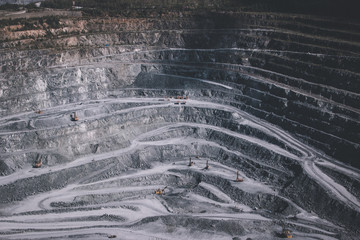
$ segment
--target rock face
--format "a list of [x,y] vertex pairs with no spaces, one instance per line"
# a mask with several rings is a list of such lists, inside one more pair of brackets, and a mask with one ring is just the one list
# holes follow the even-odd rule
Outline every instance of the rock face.
[[[125,18],[55,19],[55,23],[33,20],[31,30],[20,23],[0,29],[1,46],[0,101],[0,184],[1,221],[7,226],[1,228],[0,236],[11,239],[70,238],[78,236],[97,239],[113,235],[130,237],[124,239],[158,238],[199,239],[277,239],[284,224],[300,239],[356,239],[357,228],[360,224],[360,161],[360,127],[359,24],[303,15],[233,12],[173,12],[146,18]],[[165,195],[156,195],[153,191],[166,186]],[[238,170],[244,182],[234,182]],[[41,160],[43,166],[38,169],[31,166]],[[72,122],[74,112],[80,118]],[[211,168],[204,169],[208,160]]]
[[24,5],[29,4],[35,2],[41,2],[45,0],[0,0],[0,5],[7,4],[13,4]]

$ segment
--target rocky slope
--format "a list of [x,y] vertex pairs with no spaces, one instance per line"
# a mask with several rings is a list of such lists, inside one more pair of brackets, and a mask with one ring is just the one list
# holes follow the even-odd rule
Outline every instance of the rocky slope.
[[24,5],[35,2],[40,2],[44,0],[0,0],[0,5],[7,4],[19,4]]
[[[0,116],[0,183],[2,211],[0,236],[9,239],[67,238],[79,236],[96,239],[115,235],[130,239],[149,237],[169,239],[232,239],[277,239],[284,224],[291,229],[296,239],[356,239],[357,227],[360,223],[359,174],[360,113],[359,52],[360,27],[358,23],[304,15],[226,11],[193,11],[147,12],[147,17],[62,18],[32,19],[26,24],[20,20],[1,25]],[[154,189],[167,186],[167,195],[154,195]],[[42,169],[33,169],[31,164],[40,159],[44,162]],[[245,181],[234,182],[237,169]],[[74,110],[78,114],[80,121],[70,121]],[[190,157],[196,162],[193,167],[186,166]],[[203,169],[210,160],[210,170]],[[176,100],[177,96],[189,97]],[[43,114],[35,113],[39,108]]]

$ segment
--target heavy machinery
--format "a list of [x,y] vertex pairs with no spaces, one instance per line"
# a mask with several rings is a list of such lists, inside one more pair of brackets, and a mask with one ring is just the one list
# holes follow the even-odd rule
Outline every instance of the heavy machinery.
[[41,158],[36,161],[35,162],[33,166],[33,168],[40,168],[42,165],[42,159]]
[[188,166],[190,167],[194,165],[195,164],[192,160],[190,157]]
[[205,170],[206,168],[206,170],[210,168],[208,161],[207,159]]
[[290,230],[285,228],[283,228],[281,235],[282,238],[292,238],[292,235]]
[[44,113],[43,112],[43,111],[39,109],[40,110],[36,110],[35,113],[40,114]]
[[177,96],[176,99],[183,100],[187,100],[190,98],[187,96]]
[[74,121],[78,121],[79,119],[77,115],[76,116],[76,112],[73,112],[72,115],[72,119],[70,120]]
[[235,181],[238,182],[242,182],[245,180],[243,178],[239,177],[239,171],[237,171],[237,176]]
[[157,195],[161,195],[165,194],[165,190],[167,187],[166,185],[163,189],[159,188],[156,190],[155,191],[156,196]]

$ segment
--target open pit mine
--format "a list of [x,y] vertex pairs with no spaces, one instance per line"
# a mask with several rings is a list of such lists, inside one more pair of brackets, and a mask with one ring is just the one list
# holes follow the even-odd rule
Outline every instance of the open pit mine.
[[225,8],[208,1],[211,7],[184,6],[166,10],[153,7],[126,11],[117,16],[107,15],[94,16],[82,10],[38,8],[16,12],[2,10],[0,18],[0,239],[146,239],[150,240],[177,239],[235,240],[292,239],[360,239],[360,22],[323,16],[281,12],[247,11]]

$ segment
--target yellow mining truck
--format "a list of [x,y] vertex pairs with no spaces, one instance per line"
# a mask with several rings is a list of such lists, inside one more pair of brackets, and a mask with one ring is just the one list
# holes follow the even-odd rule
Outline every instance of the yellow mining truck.
[[165,194],[165,190],[167,187],[166,185],[166,187],[162,189],[160,188],[159,187],[156,191],[155,189],[155,194],[157,195],[161,195]]
[[285,228],[283,228],[281,235],[282,238],[292,238],[292,235],[290,230]]

